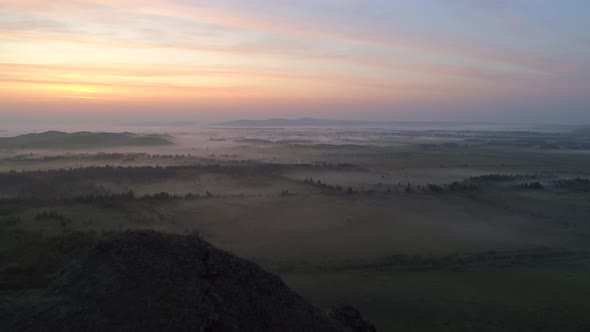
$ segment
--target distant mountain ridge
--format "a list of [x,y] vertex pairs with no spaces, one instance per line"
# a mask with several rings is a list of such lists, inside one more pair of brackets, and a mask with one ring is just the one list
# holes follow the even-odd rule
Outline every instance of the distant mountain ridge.
[[584,127],[571,131],[576,135],[581,136],[590,137],[590,127]]
[[69,133],[57,131],[48,131],[41,133],[33,133],[12,137],[0,138],[0,148],[40,149],[45,149],[58,148],[65,149],[88,148],[114,147],[127,146],[146,146],[169,145],[173,143],[157,135],[139,135],[127,132],[123,133],[109,133],[103,132],[99,133],[87,132],[81,132]]
[[427,126],[450,127],[473,124],[484,124],[495,125],[491,123],[446,122],[428,121],[421,122],[417,121],[413,122],[395,121],[382,121],[352,120],[325,119],[313,118],[287,119],[280,118],[272,118],[274,119],[256,120],[243,119],[241,120],[229,121],[215,124],[219,126],[236,127],[381,127],[404,126],[408,127],[415,126]]
[[289,119],[273,118],[275,119],[257,120],[249,120],[245,119],[225,122],[218,124],[222,126],[353,126],[375,124],[378,122],[347,120],[319,119],[311,118]]

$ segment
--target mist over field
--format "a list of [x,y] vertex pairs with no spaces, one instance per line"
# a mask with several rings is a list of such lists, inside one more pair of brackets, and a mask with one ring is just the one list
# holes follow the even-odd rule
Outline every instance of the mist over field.
[[573,329],[590,324],[585,316],[590,250],[586,237],[590,229],[586,215],[590,212],[590,134],[583,126],[556,126],[447,123],[384,123],[336,122],[340,126],[331,126],[330,120],[303,119],[221,123],[211,125],[157,124],[111,127],[115,134],[68,127],[68,132],[32,130],[33,134],[16,135],[22,128],[14,128],[0,137],[0,222],[2,226],[2,288],[5,310],[10,312],[23,291],[41,295],[71,259],[94,255],[92,245],[126,230],[150,230],[186,236],[198,231],[200,237],[221,249],[254,262],[278,276],[313,305],[325,309],[335,305],[353,304],[379,330],[455,330],[468,326],[490,330],[525,329],[541,325],[548,330],[560,328]]
[[205,332],[546,331],[590,331],[590,9],[588,0],[383,0],[215,1],[193,0],[0,0],[0,332],[122,332],[201,331]]

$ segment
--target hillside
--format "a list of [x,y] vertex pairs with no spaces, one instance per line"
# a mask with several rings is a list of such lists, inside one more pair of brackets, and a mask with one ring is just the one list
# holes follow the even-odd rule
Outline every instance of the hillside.
[[76,263],[72,263],[44,294],[33,301],[30,297],[2,305],[0,300],[0,325],[12,331],[268,331],[374,331],[373,326],[363,320],[359,313],[351,307],[337,308],[325,313],[310,305],[286,286],[280,278],[264,271],[254,264],[217,249],[196,236],[166,235],[151,231],[120,233],[100,242]]
[[151,135],[143,136],[130,133],[102,133],[82,132],[70,133],[55,131],[48,131],[41,133],[34,133],[22,135],[14,137],[0,138],[0,148],[29,149],[47,149],[56,148],[65,149],[88,148],[98,148],[128,146],[144,146],[167,145],[173,144],[171,142],[159,136]]

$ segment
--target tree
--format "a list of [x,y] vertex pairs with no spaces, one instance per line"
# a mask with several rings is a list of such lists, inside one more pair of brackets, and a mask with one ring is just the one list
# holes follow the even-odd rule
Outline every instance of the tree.
[[406,188],[405,191],[406,193],[410,193],[412,191],[411,186],[411,185],[412,184],[408,183]]
[[444,191],[443,187],[433,184],[428,184],[428,189],[434,192],[439,193],[440,193]]

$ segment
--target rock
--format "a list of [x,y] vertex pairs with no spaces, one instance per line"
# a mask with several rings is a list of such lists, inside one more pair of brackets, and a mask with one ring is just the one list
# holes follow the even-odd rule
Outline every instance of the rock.
[[71,264],[44,295],[30,303],[21,303],[0,311],[0,325],[8,327],[6,331],[143,331],[345,331],[376,331],[354,308],[346,307],[332,310],[330,316],[309,304],[286,286],[280,278],[263,270],[252,263],[215,248],[197,236],[168,235],[150,231],[121,233],[101,242],[78,262]]
[[358,310],[351,306],[343,306],[339,307],[333,307],[329,312],[330,317],[346,326],[351,328],[355,332],[376,332],[376,329],[373,324],[363,318],[361,314]]

